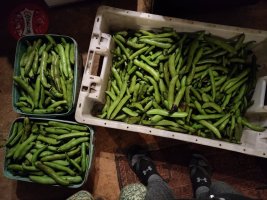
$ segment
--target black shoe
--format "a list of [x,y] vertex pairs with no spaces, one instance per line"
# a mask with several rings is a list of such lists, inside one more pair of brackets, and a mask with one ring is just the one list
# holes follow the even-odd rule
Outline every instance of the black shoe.
[[192,184],[194,195],[195,197],[196,190],[201,186],[203,186],[210,187],[211,183],[211,173],[212,169],[207,160],[205,157],[199,154],[193,154],[189,165],[190,173],[190,177]]
[[142,183],[146,185],[149,177],[154,174],[158,174],[155,165],[151,159],[149,157],[147,153],[142,147],[138,145],[133,145],[135,146],[130,147],[127,152],[127,157],[129,164],[132,169],[136,174]]

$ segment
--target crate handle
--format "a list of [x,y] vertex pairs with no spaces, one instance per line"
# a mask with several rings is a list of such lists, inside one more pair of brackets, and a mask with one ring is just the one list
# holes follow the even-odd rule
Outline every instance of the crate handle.
[[254,93],[252,97],[252,101],[254,101],[253,105],[252,106],[248,108],[247,113],[267,113],[267,105],[265,105],[265,101],[267,100],[266,94],[267,76],[266,76],[259,78],[257,81]]
[[105,92],[110,72],[110,67],[112,63],[112,58],[110,51],[112,45],[111,36],[108,34],[101,33],[103,34],[92,34],[92,38],[89,49],[86,63],[85,67],[84,76],[82,83],[80,92],[86,93],[89,98],[101,103],[104,103],[105,99]]

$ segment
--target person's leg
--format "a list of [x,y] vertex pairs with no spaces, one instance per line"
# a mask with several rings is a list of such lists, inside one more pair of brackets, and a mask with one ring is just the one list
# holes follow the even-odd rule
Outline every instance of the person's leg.
[[212,183],[210,187],[210,194],[217,196],[220,196],[218,195],[226,193],[229,194],[237,194],[241,195],[241,193],[237,192],[232,186],[224,182],[220,181],[212,181]]
[[198,187],[194,193],[196,194],[194,195],[196,199],[201,199],[199,200],[204,199],[208,199],[209,197],[210,191],[209,187],[205,186],[202,186]]
[[147,191],[146,195],[145,200],[173,200],[174,198],[173,192],[166,182],[157,174],[154,174],[149,177],[147,187]]
[[211,168],[208,162],[205,157],[199,154],[193,154],[189,165],[190,173],[190,177],[192,185],[194,197],[197,199],[208,199],[210,194],[211,176]]
[[165,181],[160,176],[157,171],[154,163],[153,162],[146,153],[140,146],[133,146],[128,150],[127,155],[129,163],[132,169],[136,174],[143,184],[147,186],[146,200],[170,200],[174,199],[174,196],[172,191]]
[[226,199],[230,199],[235,200],[233,199],[240,200],[253,200],[250,198],[245,196],[239,192],[235,190],[232,186],[224,182],[220,181],[213,181],[210,187],[210,196],[215,196],[217,198]]
[[205,157],[199,154],[193,154],[192,157],[189,167],[190,167],[190,176],[193,188],[194,196],[197,199],[207,199],[217,197],[215,198],[229,199],[248,200],[252,200],[249,198],[244,196],[240,193],[237,192],[233,187],[226,183],[219,181],[217,181],[211,182],[211,167]]

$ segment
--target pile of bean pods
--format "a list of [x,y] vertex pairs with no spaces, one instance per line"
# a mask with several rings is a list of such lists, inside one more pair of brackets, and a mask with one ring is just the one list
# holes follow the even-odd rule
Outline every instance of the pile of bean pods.
[[67,42],[62,36],[60,43],[58,42],[50,35],[45,35],[42,40],[41,38],[34,40],[32,43],[28,42],[27,50],[24,52],[19,61],[19,75],[13,77],[14,82],[15,82],[20,94],[20,96],[15,105],[24,113],[44,114],[49,113],[62,113],[68,111],[72,108],[73,100],[73,90],[74,78],[73,71],[75,59],[75,50],[74,43]]
[[90,131],[87,126],[80,125],[50,120],[44,120],[30,119],[26,117],[15,120],[6,145],[5,170],[8,170],[14,176],[18,176],[28,178],[34,182],[43,184],[69,186],[81,184],[89,167],[89,158],[88,154],[90,147]]
[[111,73],[106,92],[106,103],[98,117],[113,120],[123,121],[127,123],[143,125],[161,129],[192,134],[204,137],[239,143],[244,126],[262,132],[264,128],[250,123],[243,117],[247,108],[252,104],[251,99],[256,83],[256,73],[257,69],[256,58],[251,49],[253,42],[244,42],[245,35],[241,34],[229,39],[220,38],[202,31],[190,33],[179,33],[169,28],[163,28],[159,30],[122,31],[114,33],[113,38],[115,45],[113,52],[113,61],[111,69]]

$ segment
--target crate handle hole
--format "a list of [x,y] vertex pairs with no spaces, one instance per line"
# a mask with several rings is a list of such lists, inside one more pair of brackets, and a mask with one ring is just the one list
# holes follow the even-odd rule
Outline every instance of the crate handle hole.
[[99,22],[99,18],[98,16],[96,21]]
[[90,61],[93,57],[93,51],[90,51],[89,54],[89,59]]
[[98,39],[99,35],[95,33],[93,35],[92,33],[92,38],[96,37],[94,38]]
[[[98,76],[100,76],[103,63],[104,59],[104,56],[99,54],[95,53],[94,58],[92,62],[92,68],[91,75]],[[96,47],[99,48],[100,50],[100,47]]]
[[107,40],[105,37],[101,37],[100,39],[100,43],[101,43]]
[[82,86],[82,91],[84,92],[88,91],[88,86]]
[[95,86],[96,88],[96,83],[91,83],[90,88],[90,93],[95,93],[96,91]]
[[79,108],[81,108],[81,103],[79,103]]

